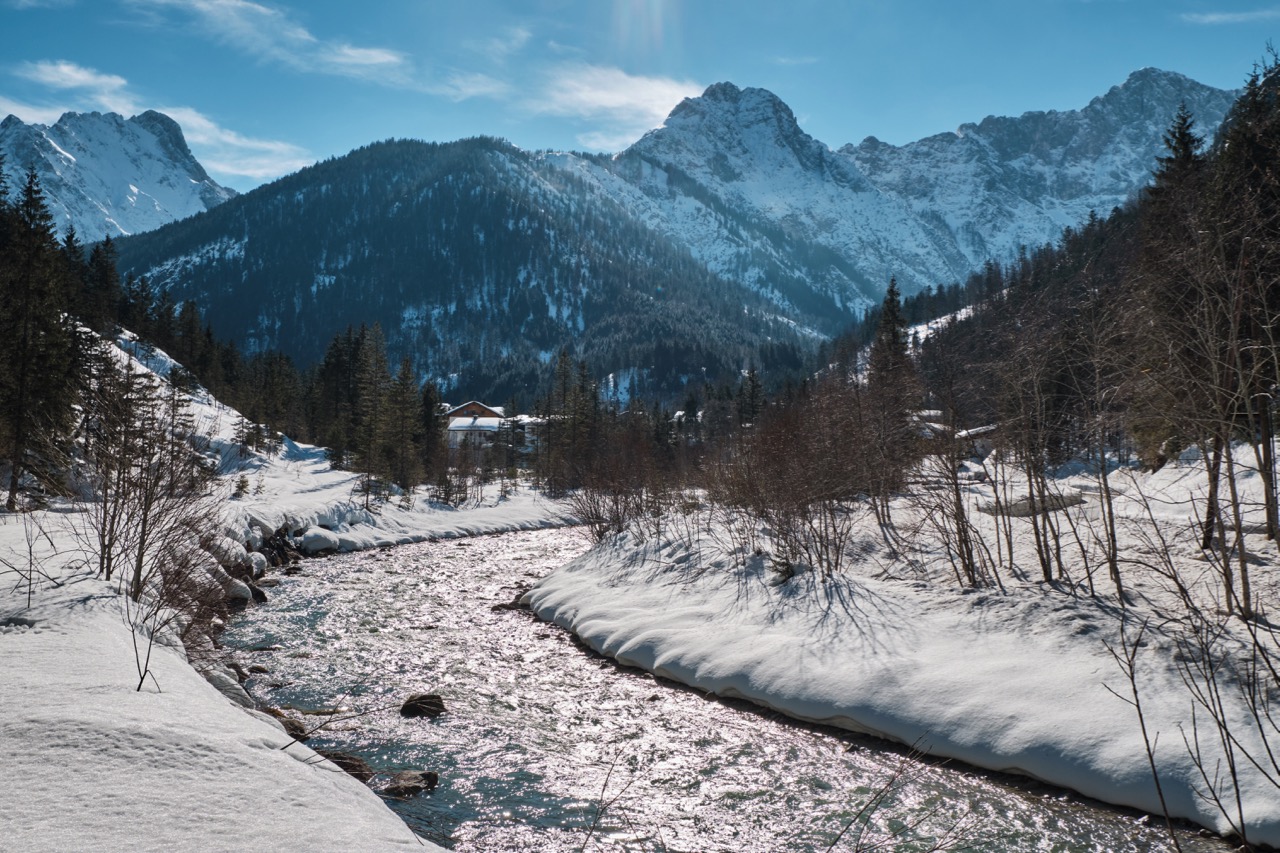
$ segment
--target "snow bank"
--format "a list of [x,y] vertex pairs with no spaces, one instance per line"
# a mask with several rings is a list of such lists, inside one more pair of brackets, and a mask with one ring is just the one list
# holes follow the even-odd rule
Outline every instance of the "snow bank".
[[365,786],[261,718],[235,706],[187,664],[180,650],[158,645],[151,653],[151,677],[139,693],[132,632],[120,611],[122,599],[109,585],[81,575],[60,588],[39,590],[29,610],[24,595],[10,591],[7,579],[0,597],[0,664],[5,689],[0,691],[0,752],[4,757],[6,784],[0,786],[0,846],[10,850],[254,850],[259,851],[440,849],[423,843]]
[[[0,786],[0,843],[4,850],[258,850],[440,850],[422,841],[362,783],[286,735],[277,722],[234,703],[247,700],[235,677],[216,671],[208,681],[188,664],[180,642],[165,634],[151,651],[150,675],[139,692],[134,634],[123,609],[125,600],[114,587],[73,568],[81,555],[70,531],[75,514],[70,506],[22,517],[0,514],[0,744],[6,783]],[[254,479],[253,494],[224,504],[225,536],[210,543],[205,568],[231,598],[251,599],[249,587],[227,574],[223,565],[267,566],[263,554],[247,553],[280,528],[348,550],[475,533],[559,525],[569,520],[563,509],[523,491],[502,499],[495,490],[461,510],[420,502],[415,508],[385,507],[373,513],[352,500],[356,475],[332,470],[322,450],[284,440],[278,453],[241,455],[234,436],[242,417],[200,389],[186,398],[211,460],[221,465],[226,496],[241,474]],[[143,348],[126,332],[118,341],[117,358],[166,378],[175,365],[162,351]],[[27,567],[30,558],[40,572],[29,608],[25,587],[6,566]]]
[[[726,531],[699,527],[701,539],[643,541],[625,533],[551,574],[523,597],[540,617],[569,629],[602,654],[717,695],[744,698],[798,718],[875,734],[981,767],[1025,774],[1108,802],[1161,812],[1136,714],[1111,689],[1128,698],[1129,684],[1104,644],[1119,648],[1122,611],[1110,600],[1076,597],[1067,589],[1005,578],[1007,590],[961,591],[954,584],[914,575],[889,552],[870,523],[854,549],[862,563],[826,582],[806,568],[784,583],[761,556],[738,557],[729,550]],[[1170,812],[1226,834],[1231,826],[1196,792],[1204,786],[1181,737],[1193,730],[1191,698],[1176,669],[1172,637],[1153,630],[1138,655],[1139,682],[1149,730],[1158,737],[1157,760]],[[1280,798],[1275,787],[1247,766],[1242,768],[1242,795],[1251,841],[1280,845]],[[1256,755],[1263,753],[1234,698],[1226,694],[1238,734]],[[1201,736],[1211,774],[1219,757],[1201,711]],[[1184,477],[1170,471],[1159,484],[1162,489],[1185,486]],[[1130,613],[1130,637],[1141,615]]]
[[512,487],[504,497],[495,484],[461,508],[437,503],[418,495],[407,507],[399,498],[373,504],[368,510],[354,495],[361,477],[351,472],[335,470],[328,461],[323,448],[301,444],[285,439],[277,453],[252,455],[228,480],[242,472],[255,483],[250,494],[227,503],[226,520],[230,534],[249,547],[284,528],[304,553],[347,552],[417,542],[432,538],[449,538],[564,525],[574,521],[565,504],[547,500],[526,486]]

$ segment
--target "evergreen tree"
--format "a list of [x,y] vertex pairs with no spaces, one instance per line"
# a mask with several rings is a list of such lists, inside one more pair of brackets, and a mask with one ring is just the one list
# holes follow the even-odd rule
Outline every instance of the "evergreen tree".
[[753,364],[747,371],[739,388],[738,401],[738,417],[740,426],[748,426],[757,422],[764,404],[763,386],[758,373]]
[[917,374],[909,353],[909,337],[896,280],[891,278],[880,312],[879,323],[868,353],[864,412],[872,445],[872,480],[869,487],[880,511],[887,513],[889,498],[904,486],[907,471],[918,455],[918,440],[913,412],[919,407],[921,392]]
[[388,476],[410,496],[414,487],[421,481],[420,450],[419,444],[421,398],[411,362],[407,357],[401,361],[395,377],[388,387],[385,405],[385,425],[382,438],[388,462]]
[[66,316],[65,269],[35,168],[29,170],[20,197],[6,217],[12,230],[7,255],[9,259],[0,278],[0,437],[10,463],[10,478],[6,508],[15,511],[20,483],[25,472],[44,473],[40,460],[67,431],[75,402],[76,370],[71,326]]
[[356,388],[355,430],[353,448],[355,452],[353,467],[363,475],[362,481],[366,507],[368,507],[376,481],[387,472],[384,435],[387,429],[387,401],[390,382],[385,341],[380,325],[375,324],[368,329],[363,330],[358,343],[355,378]]
[[881,306],[878,324],[868,357],[868,383],[874,386],[889,384],[910,366],[907,324],[902,312],[901,297],[894,277],[892,278]]
[[428,380],[420,390],[418,413],[419,421],[415,439],[420,454],[421,468],[429,479],[435,480],[437,475],[446,464],[444,440],[444,419],[442,409],[442,399],[438,386],[432,381]]
[[110,324],[117,323],[124,298],[124,294],[117,266],[117,255],[114,242],[108,235],[102,242],[94,246],[89,255],[86,288],[83,301],[77,308],[82,322],[94,331],[105,332]]

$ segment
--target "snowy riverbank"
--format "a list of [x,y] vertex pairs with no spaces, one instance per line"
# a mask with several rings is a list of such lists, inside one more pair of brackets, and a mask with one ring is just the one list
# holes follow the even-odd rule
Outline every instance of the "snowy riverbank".
[[[158,645],[150,652],[150,674],[140,692],[136,650],[147,655],[143,628],[135,629],[118,587],[93,577],[73,529],[80,517],[75,506],[56,504],[51,510],[0,517],[0,665],[5,688],[0,694],[0,746],[8,782],[0,787],[0,848],[18,851],[139,850],[365,850],[439,849],[418,839],[369,788],[289,737],[275,720],[235,705],[191,667],[180,644]],[[284,441],[276,451],[240,457],[233,435],[240,416],[198,389],[188,405],[211,458],[222,463],[222,495],[231,495],[241,474],[250,479],[252,493],[223,502],[224,540],[213,545],[223,563],[249,562],[246,553],[278,529],[302,533],[296,544],[306,550],[356,550],[413,541],[565,524],[564,510],[524,489],[501,497],[495,487],[460,509],[419,501],[412,506],[385,505],[369,512],[353,497],[356,475],[332,469],[321,450]],[[142,353],[147,367],[164,378],[173,365],[162,352]],[[30,586],[22,576],[35,568]]]
[[181,649],[159,646],[152,652],[148,683],[138,692],[133,632],[123,612],[123,598],[107,584],[82,574],[67,574],[62,588],[38,590],[27,609],[24,589],[14,592],[7,578],[0,600],[0,668],[6,685],[0,693],[0,754],[4,754],[6,784],[0,787],[0,846],[12,851],[70,851],[93,850],[171,851],[421,850],[422,844],[369,788],[289,737],[276,721],[234,705],[189,666]]
[[[189,666],[182,648],[160,645],[151,652],[150,677],[139,692],[133,628],[118,590],[68,561],[75,550],[58,513],[37,513],[43,532],[34,537],[34,564],[49,577],[36,578],[29,608],[26,586],[15,572],[0,572],[0,666],[6,689],[0,692],[0,748],[9,784],[0,787],[0,836],[4,849],[42,851],[103,850],[371,850],[429,849],[364,785],[289,737],[274,719],[236,706]],[[291,494],[278,482],[268,501],[229,505],[228,528],[233,530],[247,518],[271,518],[271,524],[332,525],[343,550],[409,541],[563,524],[562,513],[527,492],[461,509],[394,510],[357,518],[340,471],[326,481],[325,472],[300,471],[296,460],[281,460],[279,466],[299,488]],[[15,515],[0,519],[0,557],[17,567],[27,567],[28,533],[37,530]]]
[[[1106,647],[1120,648],[1122,621],[1131,640],[1144,619],[1151,623],[1137,658],[1138,683],[1169,812],[1226,834],[1232,827],[1202,795],[1206,787],[1182,737],[1193,735],[1192,699],[1175,661],[1176,604],[1158,583],[1126,566],[1135,599],[1126,612],[1104,588],[1095,599],[1065,584],[1047,585],[1025,574],[1005,578],[1005,589],[961,590],[936,548],[919,539],[912,563],[888,547],[870,517],[851,549],[859,555],[853,567],[827,581],[806,568],[784,583],[765,557],[735,549],[728,531],[704,518],[674,526],[662,538],[623,534],[549,576],[524,597],[539,616],[574,631],[593,648],[620,661],[722,696],[742,697],[802,719],[869,732],[982,767],[1021,773],[1106,801],[1161,813],[1136,712],[1121,697],[1130,697],[1129,683]],[[1122,530],[1136,531],[1148,507],[1156,506],[1170,527],[1185,523],[1201,484],[1194,459],[1151,476],[1123,477]],[[1236,753],[1250,841],[1280,846],[1280,791]],[[1229,685],[1222,695],[1236,734],[1255,756],[1265,756],[1239,697]],[[1255,571],[1259,600],[1275,600],[1275,545],[1256,539],[1249,548],[1272,563]],[[1209,774],[1227,773],[1215,733],[1200,710],[1199,734]],[[1172,544],[1190,576],[1207,574],[1191,550]],[[1129,532],[1122,544],[1128,557],[1143,556],[1148,545]],[[1020,560],[1028,566],[1027,542],[1019,542]],[[906,521],[912,510],[898,505],[897,518]],[[1096,511],[1091,498],[1077,512]]]

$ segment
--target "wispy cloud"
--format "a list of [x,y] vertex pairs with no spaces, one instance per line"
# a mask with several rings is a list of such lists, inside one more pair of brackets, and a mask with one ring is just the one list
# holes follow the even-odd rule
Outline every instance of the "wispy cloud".
[[28,123],[49,124],[55,122],[67,110],[59,106],[49,106],[35,105],[0,96],[0,116],[14,115]]
[[287,142],[249,137],[221,126],[198,111],[187,107],[170,107],[159,109],[176,120],[180,124],[189,143],[206,169],[218,173],[262,180],[274,178],[309,165],[316,160],[305,149]]
[[531,31],[523,27],[512,27],[505,30],[501,35],[480,41],[468,41],[463,45],[470,50],[484,56],[494,63],[501,63],[520,51],[528,43],[532,36]]
[[553,67],[542,91],[526,103],[527,108],[537,114],[579,119],[597,125],[578,136],[578,141],[590,148],[601,150],[618,150],[646,131],[660,125],[672,108],[685,98],[700,94],[703,87],[691,81],[629,74],[615,67],[575,63]]
[[456,102],[478,97],[500,98],[507,95],[511,90],[510,85],[491,76],[480,73],[455,71],[446,74],[441,81],[425,85],[423,89],[428,93],[442,96]]
[[136,103],[127,90],[127,82],[123,77],[104,73],[67,61],[39,61],[20,64],[14,72],[17,76],[59,91],[74,91],[91,101],[97,108],[124,114],[137,112]]
[[61,8],[69,6],[73,4],[76,0],[5,0],[4,5],[10,8],[18,10],[25,10],[39,8]]
[[804,66],[817,64],[821,61],[818,57],[810,56],[776,56],[771,60],[773,64],[781,66]]
[[1202,25],[1216,25],[1254,23],[1263,21],[1280,19],[1280,8],[1271,8],[1248,11],[1233,12],[1185,13],[1180,16],[1182,20],[1190,23]]
[[349,77],[396,86],[413,86],[413,66],[408,57],[401,52],[386,48],[353,45],[344,41],[320,38],[291,18],[286,11],[249,0],[126,0],[133,6],[154,11],[167,10],[193,18],[200,31],[210,34],[217,40],[261,60],[275,62],[300,71]]
[[66,111],[104,110],[129,116],[153,108],[174,118],[183,129],[184,135],[201,163],[217,176],[241,177],[260,180],[276,177],[310,164],[314,159],[305,149],[287,142],[248,137],[222,126],[199,111],[187,106],[151,105],[131,90],[125,78],[63,60],[25,63],[13,71],[16,75],[46,87],[55,93],[57,103],[40,105],[24,103],[0,97],[0,111],[13,114],[27,122],[49,124]]

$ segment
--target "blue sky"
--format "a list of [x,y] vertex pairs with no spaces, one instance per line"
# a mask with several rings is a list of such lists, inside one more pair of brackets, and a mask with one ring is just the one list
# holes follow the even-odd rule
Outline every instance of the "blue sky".
[[1016,115],[1028,110],[1078,108],[1143,66],[1165,67],[1217,87],[1238,87],[1280,29],[1280,3],[1254,0],[843,0],[338,0],[0,0],[0,115],[14,113],[27,122],[53,122],[63,110],[165,111],[181,122],[193,150],[216,180],[241,190],[372,141],[394,137],[442,141],[483,134],[505,137],[520,147],[617,151],[657,125],[676,103],[719,80],[771,89],[793,108],[804,130],[833,148],[872,135],[897,145],[992,115]]

